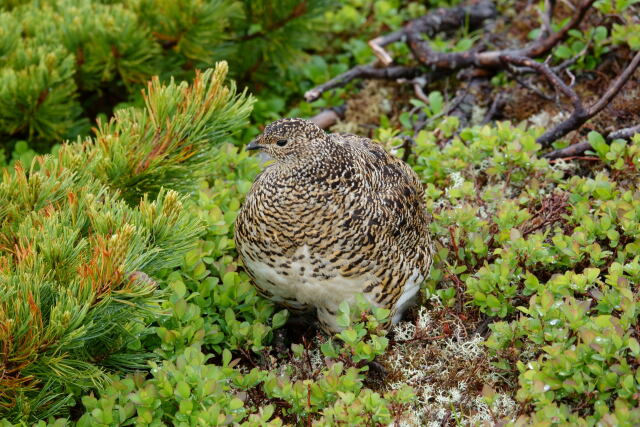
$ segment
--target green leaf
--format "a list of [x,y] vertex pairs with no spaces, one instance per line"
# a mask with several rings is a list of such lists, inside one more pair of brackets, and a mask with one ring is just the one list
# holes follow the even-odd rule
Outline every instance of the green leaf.
[[179,381],[176,385],[174,392],[176,396],[177,397],[181,399],[188,399],[191,393],[191,389],[187,383],[183,381]]
[[339,312],[344,314],[349,315],[350,311],[349,303],[346,301],[342,301],[339,306]]
[[274,315],[272,319],[272,328],[277,329],[285,325],[289,316],[289,312],[286,310],[281,310]]
[[353,344],[354,343],[358,340],[358,336],[356,331],[354,329],[348,328],[350,329],[345,329],[340,333],[337,336],[347,343]]
[[609,147],[605,140],[603,136],[597,132],[591,131],[588,135],[588,140],[591,146],[601,159],[605,159],[607,154],[609,150]]
[[229,409],[232,411],[238,410],[244,406],[244,402],[241,400],[237,398],[233,398],[229,403]]
[[554,54],[558,57],[562,59],[567,59],[573,56],[575,54],[574,53],[571,48],[564,44],[561,44],[556,48]]
[[444,101],[443,95],[438,91],[431,91],[428,96],[431,115],[436,115],[441,112],[443,107]]
[[174,293],[179,298],[183,298],[185,295],[187,291],[186,287],[183,281],[179,280],[178,281],[174,281],[170,283],[170,286]]
[[232,355],[229,349],[225,348],[222,353],[223,366],[228,366],[231,361],[232,357]]

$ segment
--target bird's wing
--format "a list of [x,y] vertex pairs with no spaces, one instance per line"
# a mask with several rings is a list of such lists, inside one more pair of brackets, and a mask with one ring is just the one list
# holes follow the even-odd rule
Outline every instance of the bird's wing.
[[[417,175],[409,165],[400,159],[386,152],[383,147],[367,138],[351,134],[337,134],[341,142],[351,147],[357,153],[361,155],[355,156],[363,161],[358,165],[368,179],[367,180],[372,190],[391,190],[395,189],[405,194],[407,189],[422,199],[424,192],[422,184]],[[405,198],[408,195],[402,194]]]
[[429,220],[424,203],[424,190],[418,177],[408,164],[385,151],[383,147],[365,138],[353,135],[341,134],[342,143],[349,145],[354,152],[354,160],[365,184],[359,194],[359,209],[351,210],[352,214],[359,214],[361,209],[365,227],[362,231],[378,244],[386,245],[404,253],[409,257],[429,246],[428,227]]

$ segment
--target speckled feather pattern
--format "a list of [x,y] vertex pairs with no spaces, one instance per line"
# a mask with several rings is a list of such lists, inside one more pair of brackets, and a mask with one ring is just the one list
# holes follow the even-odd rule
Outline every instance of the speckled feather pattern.
[[334,319],[341,301],[352,301],[356,294],[363,294],[371,303],[391,310],[393,322],[397,322],[415,296],[431,265],[432,251],[421,183],[409,166],[366,138],[348,134],[328,134],[311,122],[300,119],[283,119],[270,124],[254,143],[275,160],[256,179],[244,203],[235,225],[236,246],[246,270],[261,293],[274,301],[295,311],[316,310],[323,328],[331,333],[340,330]]

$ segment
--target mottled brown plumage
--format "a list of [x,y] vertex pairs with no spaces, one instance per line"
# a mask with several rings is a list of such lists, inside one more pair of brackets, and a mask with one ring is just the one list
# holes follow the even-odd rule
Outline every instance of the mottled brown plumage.
[[347,134],[327,134],[310,121],[299,119],[281,119],[266,127],[263,134],[249,145],[248,149],[261,149],[275,160],[256,179],[244,203],[235,225],[235,238],[238,251],[248,273],[261,293],[276,302],[296,311],[316,309],[319,319],[327,331],[339,330],[335,320],[338,306],[343,301],[352,301],[356,294],[362,294],[374,304],[391,310],[393,322],[397,322],[416,294],[430,267],[432,256],[421,183],[409,166],[366,138]]

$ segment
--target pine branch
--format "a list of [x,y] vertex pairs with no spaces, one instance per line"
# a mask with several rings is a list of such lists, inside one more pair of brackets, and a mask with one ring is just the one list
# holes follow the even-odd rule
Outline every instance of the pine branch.
[[215,69],[196,74],[196,78],[190,87],[185,82],[178,84],[172,80],[166,87],[156,77],[151,81],[144,96],[146,110],[133,109],[119,110],[109,123],[99,123],[95,135],[97,155],[101,157],[98,166],[100,180],[122,192],[124,198],[131,203],[136,203],[146,193],[156,196],[162,186],[189,193],[212,166],[212,147],[223,140],[232,129],[237,129],[248,118],[253,100],[244,93],[237,95],[234,83],[223,85],[227,72],[227,64],[221,61]]
[[145,325],[165,314],[161,307],[166,295],[152,278],[160,269],[176,267],[205,230],[200,220],[184,207],[185,198],[168,187],[189,191],[197,180],[210,168],[211,147],[242,124],[250,111],[252,99],[243,94],[237,94],[233,85],[225,85],[226,64],[222,63],[214,69],[200,73],[192,84],[172,82],[164,86],[155,78],[145,95],[146,108],[120,110],[112,121],[99,127],[95,138],[63,146],[56,155],[38,156],[27,170],[19,161],[12,170],[4,170],[0,186],[0,351],[0,417],[28,422],[63,412],[71,400],[66,391],[93,389],[107,383],[109,372],[143,367],[150,354],[134,350],[130,344],[140,336]]

